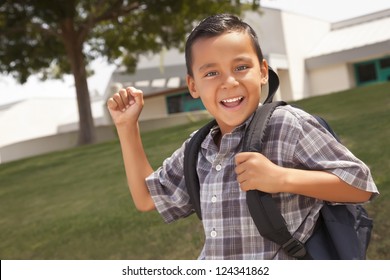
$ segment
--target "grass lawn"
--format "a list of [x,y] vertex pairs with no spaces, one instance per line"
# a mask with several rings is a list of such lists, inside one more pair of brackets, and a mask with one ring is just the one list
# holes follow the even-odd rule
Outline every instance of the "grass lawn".
[[[128,191],[118,140],[107,143],[76,148],[0,165],[0,259],[7,259],[195,259],[199,253],[204,239],[201,224],[194,215],[186,219],[168,225],[164,224],[157,213],[140,213],[135,210]],[[374,232],[368,254],[369,259],[390,259],[390,222],[387,216],[390,209],[389,199],[390,191],[390,154],[389,150],[390,128],[390,83],[386,83],[299,101],[295,103],[310,112],[318,114],[326,118],[342,139],[343,143],[355,154],[370,166],[375,180],[381,192],[381,196],[366,208],[374,219]],[[189,125],[145,133],[143,134],[144,146],[153,166],[157,168],[166,157],[179,147],[192,131],[200,127],[203,123],[194,123]]]

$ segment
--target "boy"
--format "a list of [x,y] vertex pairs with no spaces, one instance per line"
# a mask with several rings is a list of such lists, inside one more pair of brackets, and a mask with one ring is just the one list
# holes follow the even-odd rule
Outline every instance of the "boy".
[[[313,232],[323,201],[350,203],[363,203],[375,196],[378,192],[367,167],[329,134],[307,113],[289,106],[277,107],[269,123],[270,127],[263,148],[263,154],[242,152],[242,138],[245,130],[259,104],[262,87],[268,83],[268,65],[264,59],[254,30],[234,15],[221,14],[204,19],[190,34],[186,44],[187,84],[192,97],[201,99],[205,107],[216,120],[218,125],[213,128],[202,144],[197,167],[201,187],[200,194],[205,243],[199,259],[290,259],[275,243],[265,239],[259,234],[247,209],[245,192],[252,189],[258,189],[272,194],[280,207],[289,229],[300,241],[305,242]],[[147,160],[141,141],[138,124],[138,118],[143,106],[142,92],[134,88],[121,89],[108,100],[107,104],[119,136],[129,188],[135,204],[140,211],[158,210],[166,222],[171,222],[193,213],[183,176],[183,156],[187,140],[155,173]]]

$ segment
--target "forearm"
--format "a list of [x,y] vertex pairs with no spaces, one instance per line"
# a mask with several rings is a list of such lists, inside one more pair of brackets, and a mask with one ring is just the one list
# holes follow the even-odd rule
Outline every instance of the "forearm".
[[153,171],[153,170],[146,156],[140,136],[138,124],[133,126],[117,126],[117,130],[120,141],[127,180],[130,192],[132,196],[136,208],[141,211],[150,211],[155,209],[155,206],[148,189],[145,180]]
[[356,203],[365,202],[369,200],[371,193],[354,187],[348,184],[335,175],[334,174],[322,171],[306,170],[292,169],[286,168],[284,171],[285,175],[283,176],[282,189],[285,192],[293,193],[308,196],[327,201],[334,202]]

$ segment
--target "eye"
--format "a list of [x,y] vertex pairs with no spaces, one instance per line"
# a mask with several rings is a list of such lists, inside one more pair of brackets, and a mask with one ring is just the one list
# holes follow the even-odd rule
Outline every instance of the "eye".
[[241,65],[237,67],[236,66],[236,71],[241,71],[245,70],[249,68],[247,65]]
[[216,71],[212,71],[207,73],[206,72],[205,77],[210,77],[215,76],[219,73]]

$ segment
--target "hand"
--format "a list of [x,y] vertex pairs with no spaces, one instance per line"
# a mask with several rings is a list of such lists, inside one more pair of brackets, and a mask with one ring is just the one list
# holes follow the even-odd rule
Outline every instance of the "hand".
[[240,187],[244,191],[253,190],[257,189],[268,193],[276,193],[281,192],[281,187],[283,186],[284,178],[284,168],[277,165],[272,162],[260,153],[254,152],[244,152],[236,155],[235,160],[236,166],[235,170]]
[[112,97],[108,99],[107,104],[108,109],[115,125],[120,125],[129,123],[133,124],[137,122],[140,114],[142,110],[144,103],[143,96],[143,92],[133,87],[127,87],[129,88],[119,90],[119,92],[115,93]]

